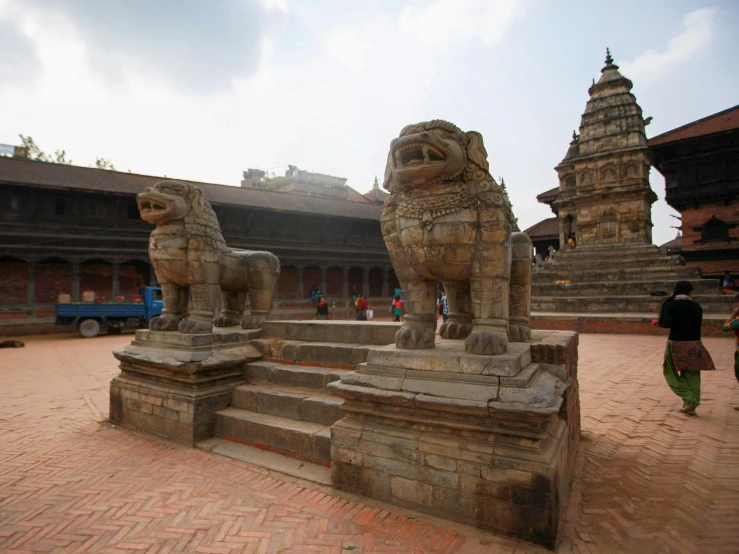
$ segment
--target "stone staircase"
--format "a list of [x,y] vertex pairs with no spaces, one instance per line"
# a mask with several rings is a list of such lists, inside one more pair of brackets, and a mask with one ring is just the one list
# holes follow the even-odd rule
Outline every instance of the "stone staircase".
[[722,295],[719,290],[719,281],[714,279],[702,279],[697,268],[676,265],[672,257],[661,251],[657,246],[648,246],[605,249],[577,249],[556,253],[552,259],[535,267],[532,279],[532,312],[541,313],[636,314],[657,314],[666,294],[670,294],[677,280],[689,280],[694,286],[693,298],[700,303],[706,315],[730,313],[733,301],[730,296]]
[[344,399],[331,395],[326,387],[366,361],[370,348],[392,342],[399,324],[386,322],[322,321],[271,321],[264,324],[264,337],[254,341],[264,354],[264,359],[245,364],[241,372],[245,383],[234,387],[230,406],[215,413],[215,438],[197,443],[199,448],[273,469],[298,477],[323,484],[330,484],[331,446],[331,425],[343,417],[342,410]]
[[238,386],[234,390],[231,407],[215,413],[215,435],[225,439],[270,450],[312,463],[330,466],[330,426],[341,418],[342,399],[330,396],[326,388],[329,383],[340,379],[340,374],[350,371],[266,362],[253,362],[246,365],[244,371],[247,384]]

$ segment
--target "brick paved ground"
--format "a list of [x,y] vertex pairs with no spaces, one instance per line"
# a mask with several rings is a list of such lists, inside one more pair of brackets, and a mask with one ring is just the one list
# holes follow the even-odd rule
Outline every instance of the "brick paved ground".
[[[25,349],[0,349],[0,552],[150,552],[361,553],[380,552],[543,553],[540,548],[298,481],[256,467],[112,427],[103,421],[108,411],[108,381],[118,372],[110,351],[131,339],[124,335],[85,340],[73,336],[31,337]],[[699,418],[689,418],[674,412],[680,403],[662,381],[660,363],[665,339],[651,336],[581,335],[580,372],[584,438],[559,553],[739,553],[739,410],[739,389],[729,368],[733,346],[729,339],[705,340],[720,370],[704,376],[704,394]]]

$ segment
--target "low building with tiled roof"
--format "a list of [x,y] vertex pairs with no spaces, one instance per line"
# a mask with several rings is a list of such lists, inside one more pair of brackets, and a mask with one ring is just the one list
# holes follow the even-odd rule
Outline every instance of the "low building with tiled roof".
[[535,249],[535,253],[545,258],[548,254],[548,250],[550,246],[556,250],[559,249],[559,225],[557,217],[553,217],[541,221],[530,227],[524,231],[532,241]]
[[[106,298],[137,293],[139,287],[156,281],[148,259],[148,238],[152,227],[140,219],[135,195],[160,181],[161,177],[0,156],[0,271],[0,323],[11,318],[46,317],[51,316],[59,295],[66,292],[76,301],[88,289]],[[283,267],[277,294],[281,302],[302,302],[313,285],[318,285],[329,299],[342,305],[352,287],[356,286],[371,298],[385,296],[398,285],[381,235],[379,221],[383,207],[358,194],[359,200],[186,181],[202,189],[218,216],[226,242],[234,248],[267,250],[277,254]]]

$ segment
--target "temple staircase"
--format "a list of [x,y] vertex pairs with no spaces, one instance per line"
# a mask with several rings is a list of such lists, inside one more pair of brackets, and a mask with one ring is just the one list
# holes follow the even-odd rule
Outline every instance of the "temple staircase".
[[680,280],[689,280],[694,286],[693,298],[703,306],[704,319],[718,321],[731,311],[734,302],[732,296],[723,295],[719,290],[719,281],[715,279],[702,279],[697,268],[679,265],[676,258],[668,255],[652,244],[638,247],[576,249],[557,252],[550,260],[535,266],[532,278],[532,311],[539,321],[564,316],[605,320],[609,319],[648,322],[657,315],[665,296],[671,294],[675,283]]

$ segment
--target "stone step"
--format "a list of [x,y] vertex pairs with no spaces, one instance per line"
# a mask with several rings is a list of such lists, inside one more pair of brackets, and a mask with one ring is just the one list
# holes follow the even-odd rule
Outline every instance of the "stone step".
[[338,380],[342,374],[351,370],[330,369],[318,367],[277,363],[277,362],[258,361],[245,364],[242,372],[246,380],[251,383],[270,383],[281,386],[320,390],[325,389],[328,383]]
[[621,259],[615,258],[599,259],[595,258],[569,259],[564,260],[555,258],[554,260],[541,266],[547,270],[560,271],[578,271],[598,268],[603,269],[637,268],[656,267],[668,268],[671,267],[681,267],[673,265],[670,258],[656,257],[658,258],[646,257],[644,258],[631,258]]
[[270,384],[262,385],[249,384],[238,386],[234,389],[231,407],[253,411],[259,413],[273,415],[330,426],[342,417],[341,406],[345,403],[343,399],[312,390],[290,387],[282,387]]
[[[620,296],[649,295],[654,291],[660,291],[671,294],[676,280],[644,280],[642,281],[614,281],[571,283],[532,283],[532,296],[538,297],[555,296]],[[694,294],[720,294],[718,286],[718,280],[690,280],[694,287]]]
[[215,436],[253,446],[266,447],[288,455],[316,463],[331,463],[330,426],[267,414],[258,413],[237,408],[231,407],[215,412]]
[[[600,297],[586,296],[554,297],[556,296],[533,296],[531,300],[531,312],[591,313],[615,313],[619,312],[632,313],[658,313],[661,305],[664,301],[664,297],[637,296],[604,296]],[[731,295],[694,295],[693,299],[699,303],[703,309],[704,314],[730,314],[736,303]]]
[[322,342],[309,342],[269,338],[271,339],[259,339],[252,342],[262,351],[264,356],[297,362],[310,362],[319,363],[328,367],[355,366],[366,361],[369,346],[352,343]]
[[[394,342],[395,332],[400,328],[400,323],[372,321],[286,321],[268,321],[263,323],[264,337],[277,338],[287,340],[318,342],[349,343],[369,345],[386,345]],[[383,309],[389,309],[389,302]]]
[[670,280],[674,281],[683,279],[694,280],[701,279],[699,268],[680,266],[672,266],[668,268],[657,267],[647,268],[626,268],[604,269],[597,268],[593,269],[564,272],[546,269],[540,269],[542,265],[533,273],[532,282],[539,283],[550,283],[556,280],[566,279],[574,282],[632,281],[639,280]]
[[233,459],[248,463],[312,482],[331,487],[331,469],[325,465],[313,463],[272,452],[259,448],[216,437],[195,443],[197,448]]
[[655,245],[642,245],[644,246],[621,247],[589,248],[577,248],[569,250],[562,250],[557,252],[556,256],[571,258],[586,257],[617,257],[621,258],[628,257],[667,255],[666,252]]

